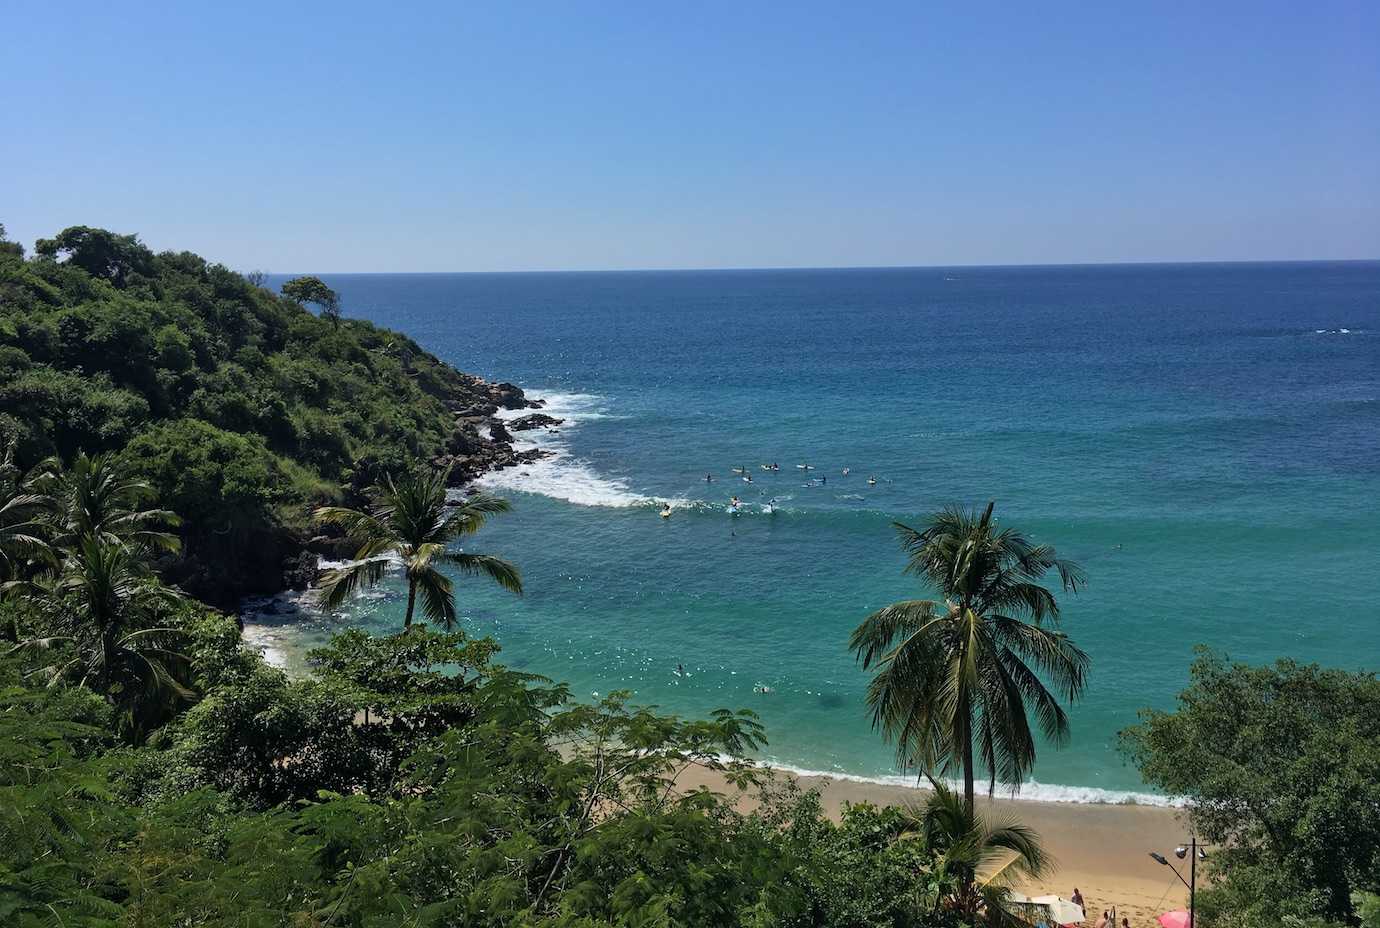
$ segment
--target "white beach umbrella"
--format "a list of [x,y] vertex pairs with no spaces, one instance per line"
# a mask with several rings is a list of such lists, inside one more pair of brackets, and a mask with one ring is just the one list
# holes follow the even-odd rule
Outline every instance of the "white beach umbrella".
[[1055,924],[1061,925],[1080,924],[1085,920],[1085,914],[1083,908],[1072,902],[1055,895],[1046,895],[1031,898],[1030,903],[1043,907],[1049,914],[1051,919]]

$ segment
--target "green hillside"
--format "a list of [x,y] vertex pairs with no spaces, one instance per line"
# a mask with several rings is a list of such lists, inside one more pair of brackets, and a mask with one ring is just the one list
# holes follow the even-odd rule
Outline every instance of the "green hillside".
[[78,451],[118,453],[184,520],[184,557],[162,565],[166,575],[206,600],[226,605],[242,593],[272,591],[310,579],[297,560],[306,540],[306,514],[314,504],[348,497],[413,459],[454,462],[459,480],[514,459],[508,445],[482,437],[479,428],[498,405],[524,405],[520,389],[490,384],[444,365],[407,337],[360,320],[324,318],[232,271],[188,252],[154,254],[134,236],[77,226],[37,243],[32,257],[7,240],[0,231],[0,438],[17,441],[18,464],[28,466],[52,454],[66,460]]

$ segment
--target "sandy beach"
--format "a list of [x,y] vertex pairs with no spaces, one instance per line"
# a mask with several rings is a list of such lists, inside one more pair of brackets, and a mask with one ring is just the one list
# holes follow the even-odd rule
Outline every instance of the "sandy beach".
[[[984,809],[1015,818],[1039,832],[1057,862],[1049,878],[1035,885],[1017,886],[1029,895],[1055,893],[1067,899],[1076,886],[1085,898],[1089,926],[1103,910],[1116,905],[1118,921],[1125,916],[1133,928],[1157,928],[1156,915],[1187,906],[1187,892],[1171,872],[1148,857],[1152,850],[1168,855],[1188,834],[1177,809],[1151,806],[1064,803],[983,797],[980,802]],[[845,803],[898,804],[923,801],[926,793],[920,789],[822,777],[800,776],[778,771],[780,777],[793,776],[804,789],[819,789],[824,808],[831,817],[837,817]],[[737,791],[717,773],[698,766],[684,772],[678,783],[689,790],[702,785],[729,795]],[[742,794],[738,806],[747,812],[757,803],[754,794]]]

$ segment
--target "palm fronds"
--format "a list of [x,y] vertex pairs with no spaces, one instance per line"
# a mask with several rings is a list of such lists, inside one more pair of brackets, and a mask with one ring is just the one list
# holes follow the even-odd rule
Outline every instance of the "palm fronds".
[[1055,595],[1040,582],[1051,571],[1058,573],[1063,590],[1074,592],[1087,581],[1079,565],[1058,557],[1052,546],[1036,544],[1014,529],[998,529],[992,502],[980,512],[951,507],[932,515],[922,528],[895,522],[894,527],[907,560],[904,570],[943,595],[943,600],[918,599],[898,602],[872,613],[854,631],[848,644],[864,668],[875,672],[867,697],[874,727],[896,746],[898,764],[925,772],[962,770],[965,781],[964,798],[971,804],[976,764],[987,770],[990,791],[999,779],[1017,788],[1029,774],[1035,760],[1036,742],[1028,717],[1032,709],[1041,733],[1057,745],[1068,741],[1068,718],[1059,702],[1077,700],[1086,685],[1089,657],[1057,629],[1059,610]]
[[520,574],[513,564],[493,556],[450,551],[448,546],[458,538],[476,533],[490,516],[511,511],[508,501],[480,493],[452,503],[447,494],[449,471],[417,468],[396,478],[390,476],[374,489],[370,507],[360,510],[343,507],[322,507],[313,514],[317,524],[339,527],[356,547],[354,563],[328,572],[320,583],[321,601],[328,608],[337,608],[359,589],[381,583],[391,558],[397,560],[409,585],[404,627],[411,627],[419,597],[424,616],[450,630],[457,620],[453,581],[438,569],[438,564],[450,565],[466,576],[485,576],[514,593],[522,593]]

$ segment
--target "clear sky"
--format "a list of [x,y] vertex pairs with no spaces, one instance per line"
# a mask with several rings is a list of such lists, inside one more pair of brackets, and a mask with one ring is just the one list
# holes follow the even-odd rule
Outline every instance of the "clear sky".
[[17,2],[0,17],[0,220],[25,244],[75,223],[139,233],[153,248],[187,248],[241,269],[300,272],[893,265],[1380,257],[1380,1],[938,4],[921,2],[541,3],[95,3]]

